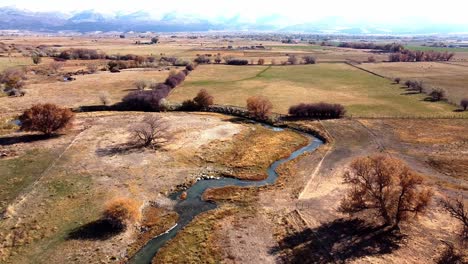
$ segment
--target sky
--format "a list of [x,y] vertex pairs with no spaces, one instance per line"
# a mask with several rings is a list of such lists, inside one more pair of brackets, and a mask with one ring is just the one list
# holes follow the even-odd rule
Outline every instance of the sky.
[[468,0],[446,0],[442,1],[428,0],[324,0],[317,1],[313,0],[197,0],[92,0],[72,1],[76,4],[71,4],[72,0],[0,0],[0,6],[16,7],[33,11],[57,11],[69,13],[91,9],[107,14],[119,12],[129,13],[143,10],[150,13],[156,18],[168,13],[175,13],[179,15],[202,17],[208,19],[225,18],[240,15],[241,19],[247,22],[255,22],[257,18],[266,16],[277,15],[281,16],[285,23],[295,23],[312,22],[327,17],[338,17],[344,21],[370,21],[378,23],[386,23],[411,21],[453,24],[468,25]]

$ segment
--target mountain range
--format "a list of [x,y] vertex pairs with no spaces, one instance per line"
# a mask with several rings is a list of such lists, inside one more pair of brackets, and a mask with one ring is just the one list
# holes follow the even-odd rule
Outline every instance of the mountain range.
[[24,30],[42,32],[74,31],[82,33],[100,31],[106,32],[111,31],[125,32],[129,31],[144,32],[193,32],[216,31],[257,31],[280,32],[315,33],[358,34],[457,34],[468,33],[468,25],[435,24],[430,21],[414,21],[410,23],[401,20],[391,24],[378,24],[363,20],[351,22],[343,20],[339,17],[326,17],[313,22],[297,24],[287,24],[288,19],[280,15],[271,15],[257,18],[253,21],[244,21],[240,15],[229,17],[219,17],[215,19],[208,19],[191,15],[181,15],[169,13],[156,18],[144,11],[140,11],[131,13],[119,12],[111,15],[107,14],[102,14],[93,10],[80,11],[69,14],[57,12],[36,12],[10,7],[0,7],[0,30]]

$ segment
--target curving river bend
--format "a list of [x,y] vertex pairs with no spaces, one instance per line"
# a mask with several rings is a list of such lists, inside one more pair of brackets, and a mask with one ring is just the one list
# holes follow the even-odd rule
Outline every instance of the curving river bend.
[[[214,203],[202,200],[202,196],[205,191],[210,188],[218,188],[228,186],[239,186],[243,187],[256,186],[262,186],[275,183],[278,176],[275,170],[279,166],[284,163],[294,159],[305,152],[313,151],[318,147],[324,143],[321,140],[305,134],[309,139],[309,144],[295,151],[287,158],[278,160],[271,165],[267,170],[268,176],[265,180],[259,181],[240,180],[232,178],[227,178],[204,180],[198,181],[187,190],[187,198],[183,200],[178,199],[180,193],[173,194],[170,198],[178,201],[174,209],[179,215],[179,219],[176,225],[165,233],[154,238],[150,241],[131,258],[128,263],[135,264],[147,264],[151,262],[156,253],[184,227],[191,222],[194,217],[203,212],[214,209],[218,206]],[[282,128],[265,126],[275,131],[282,131]]]

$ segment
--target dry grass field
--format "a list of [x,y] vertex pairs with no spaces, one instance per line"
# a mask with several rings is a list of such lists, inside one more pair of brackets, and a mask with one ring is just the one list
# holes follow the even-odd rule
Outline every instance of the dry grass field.
[[46,80],[41,79],[39,80],[32,78],[29,80],[30,84],[26,84],[26,96],[13,98],[5,97],[0,97],[0,113],[15,114],[38,103],[54,103],[63,106],[70,107],[74,107],[94,105],[101,105],[100,96],[105,93],[112,103],[118,102],[127,94],[131,91],[136,89],[133,83],[138,80],[145,80],[159,82],[163,82],[168,75],[170,71],[146,70],[125,70],[119,73],[99,72],[95,74],[83,75],[77,75],[75,81],[65,82],[57,80],[59,77],[53,77]]
[[405,92],[398,85],[392,85],[389,80],[377,77],[344,64],[324,64],[301,66],[255,66],[243,67],[216,65],[200,66],[186,81],[180,88],[173,90],[168,100],[181,101],[186,99],[193,98],[200,89],[207,89],[215,98],[215,103],[241,106],[245,106],[247,97],[258,95],[262,95],[270,99],[276,112],[286,114],[290,106],[298,103],[317,102],[323,101],[333,103],[339,103],[345,105],[350,116],[384,117],[407,116],[451,116],[455,115],[466,116],[466,114],[453,112],[456,108],[445,103],[436,103],[424,101],[425,95],[401,95]]
[[449,100],[455,103],[459,103],[461,99],[468,98],[468,65],[461,64],[457,62],[450,63],[424,62],[419,62],[417,63],[376,63],[362,64],[361,66],[366,69],[391,78],[398,77],[403,79],[422,80],[430,90],[432,88],[442,88],[446,90]]
[[[229,121],[229,117],[211,114],[201,115],[178,113],[161,114],[168,120],[174,139],[160,150],[138,149],[126,150],[125,145],[129,140],[129,129],[145,115],[140,113],[104,113],[97,114],[81,114],[76,121],[76,128],[66,136],[46,140],[22,141],[28,134],[11,133],[0,137],[2,151],[13,148],[17,154],[0,161],[1,210],[7,208],[7,217],[0,222],[0,234],[5,238],[1,241],[0,259],[9,263],[62,263],[70,261],[77,263],[87,263],[122,259],[127,249],[137,238],[136,229],[129,227],[126,232],[103,239],[76,238],[78,228],[91,224],[98,220],[105,202],[114,197],[131,197],[146,204],[151,201],[165,204],[171,209],[166,197],[177,185],[191,182],[202,173],[236,169],[256,172],[259,165],[262,171],[274,160],[297,148],[297,144],[303,144],[303,138],[298,134],[290,132],[269,133],[266,128],[256,125],[237,124]],[[237,153],[242,153],[246,160],[265,160],[260,164],[243,161],[223,164],[205,160],[224,152],[231,153],[231,148],[244,145],[236,140],[245,141],[244,133],[259,138],[263,148],[273,151],[252,151],[240,148]],[[286,136],[290,140],[274,140]],[[100,250],[94,251],[97,246]]]

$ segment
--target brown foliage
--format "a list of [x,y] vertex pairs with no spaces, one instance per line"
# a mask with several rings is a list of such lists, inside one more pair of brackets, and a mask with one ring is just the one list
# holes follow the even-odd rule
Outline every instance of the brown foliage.
[[432,190],[423,187],[423,177],[410,169],[407,165],[397,159],[379,155],[358,158],[351,163],[350,170],[344,174],[344,183],[349,184],[351,187],[346,195],[343,199],[340,206],[340,211],[352,214],[358,212],[370,209],[375,210],[380,217],[388,224],[397,227],[401,221],[406,220],[413,214],[423,213],[432,198]]
[[440,202],[442,207],[454,218],[460,221],[463,226],[462,235],[463,240],[468,240],[468,208],[465,207],[466,199],[463,199],[463,197],[458,197],[460,198],[450,199],[444,199]]
[[127,198],[117,198],[112,200],[107,204],[103,213],[103,218],[111,223],[116,228],[125,227],[127,224],[138,221],[140,218],[140,214],[139,203],[134,200]]
[[169,133],[169,125],[162,117],[149,115],[144,118],[142,122],[131,128],[132,137],[134,144],[138,146],[149,147],[157,148],[166,143],[171,139],[171,135]]
[[262,119],[266,119],[271,113],[271,111],[273,107],[272,103],[268,100],[268,98],[261,96],[254,96],[247,99],[247,107],[250,114],[255,117]]
[[209,106],[213,104],[214,98],[214,97],[208,93],[205,89],[201,89],[195,98],[193,99],[196,104],[201,108],[204,108]]
[[37,104],[32,107],[24,112],[19,118],[21,122],[21,129],[25,131],[39,131],[49,136],[59,131],[62,131],[66,129],[71,127],[74,116],[73,112],[69,109],[60,107],[56,105],[52,104]]
[[265,60],[262,58],[260,58],[257,63],[259,65],[264,65],[265,64]]

